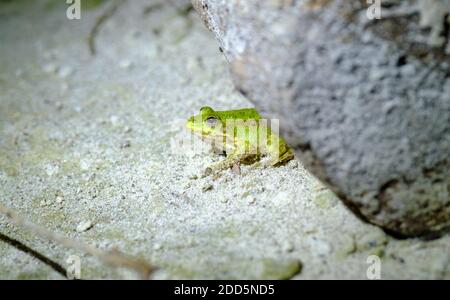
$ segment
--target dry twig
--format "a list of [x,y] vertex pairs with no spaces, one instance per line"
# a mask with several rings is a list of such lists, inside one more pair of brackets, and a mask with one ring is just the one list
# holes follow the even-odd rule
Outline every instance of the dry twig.
[[63,235],[53,232],[30,221],[19,215],[13,210],[0,203],[0,213],[6,216],[10,222],[17,226],[19,226],[35,234],[40,237],[59,244],[66,247],[79,250],[96,257],[103,261],[105,264],[116,267],[124,267],[135,271],[139,275],[141,279],[148,279],[153,270],[153,267],[143,260],[135,257],[124,254],[117,250],[105,251],[93,246],[74,239],[71,239]]

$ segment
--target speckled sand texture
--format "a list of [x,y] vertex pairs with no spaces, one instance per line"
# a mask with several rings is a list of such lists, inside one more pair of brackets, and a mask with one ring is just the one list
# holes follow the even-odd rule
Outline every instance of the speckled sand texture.
[[[62,1],[21,1],[0,3],[0,201],[40,225],[105,249],[117,248],[128,254],[139,256],[159,267],[153,278],[234,278],[238,279],[283,278],[305,279],[316,278],[366,278],[368,255],[381,255],[381,278],[450,278],[449,256],[450,236],[427,242],[418,240],[395,240],[378,229],[359,220],[329,191],[308,174],[296,160],[281,168],[253,170],[243,166],[241,176],[228,171],[217,178],[199,176],[207,165],[223,158],[214,154],[197,151],[177,151],[174,147],[185,135],[182,122],[205,104],[216,109],[246,108],[251,104],[233,88],[225,62],[212,35],[207,31],[194,11],[184,14],[163,1],[126,1],[101,25],[95,40],[96,56],[90,55],[87,38],[98,17],[108,10],[111,3],[83,11],[81,20],[67,21]],[[107,267],[94,258],[46,241],[10,224],[0,216],[0,279],[54,279],[63,277],[51,267],[5,242],[6,237],[17,240],[66,268],[69,255],[81,256],[81,278],[133,278],[129,271]]]

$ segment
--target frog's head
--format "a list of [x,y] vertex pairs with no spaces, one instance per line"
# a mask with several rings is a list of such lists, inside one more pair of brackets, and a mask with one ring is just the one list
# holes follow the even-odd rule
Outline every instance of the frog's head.
[[205,138],[214,138],[219,136],[223,136],[223,122],[220,117],[219,113],[214,111],[211,107],[202,107],[199,114],[189,118],[186,125],[193,132]]

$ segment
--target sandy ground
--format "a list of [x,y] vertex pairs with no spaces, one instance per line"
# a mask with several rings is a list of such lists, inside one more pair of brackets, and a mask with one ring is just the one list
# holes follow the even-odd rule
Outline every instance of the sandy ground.
[[[307,173],[299,162],[291,161],[287,166],[268,169],[242,168],[242,176],[227,171],[216,177],[199,177],[206,165],[224,158],[212,153],[177,146],[189,135],[183,128],[184,121],[205,105],[218,109],[250,108],[252,104],[234,89],[224,60],[214,39],[193,11],[178,10],[164,1],[125,1],[99,26],[94,40],[95,55],[91,54],[88,38],[99,17],[115,5],[110,3],[82,11],[82,20],[67,20],[65,5],[59,1],[20,1],[0,3],[0,201],[36,223],[103,249],[119,249],[128,254],[138,256],[159,267],[152,278],[265,279],[292,278],[297,279],[340,278],[366,279],[373,266],[373,253],[381,259],[381,278],[450,278],[450,236],[431,241],[396,240],[377,228],[360,221],[328,190]],[[64,279],[64,273],[58,267],[69,268],[71,255],[80,256],[81,278],[134,278],[129,270],[106,267],[98,259],[47,241],[9,223],[0,216],[0,278]],[[55,263],[37,258],[37,252]],[[29,248],[20,247],[14,240]]]

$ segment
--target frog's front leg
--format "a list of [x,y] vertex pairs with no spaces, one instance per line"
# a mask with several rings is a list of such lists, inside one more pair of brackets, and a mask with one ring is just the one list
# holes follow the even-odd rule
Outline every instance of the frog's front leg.
[[207,176],[213,173],[217,173],[224,170],[229,169],[235,165],[240,163],[241,161],[245,161],[248,155],[245,151],[240,151],[240,149],[237,149],[230,153],[227,153],[227,157],[223,160],[210,166],[205,170],[204,175]]
[[227,155],[226,159],[223,160],[217,163],[213,164],[205,169],[204,174],[205,176],[225,170],[230,168],[234,165],[239,163],[245,156],[245,154],[239,152],[239,151],[235,151]]

